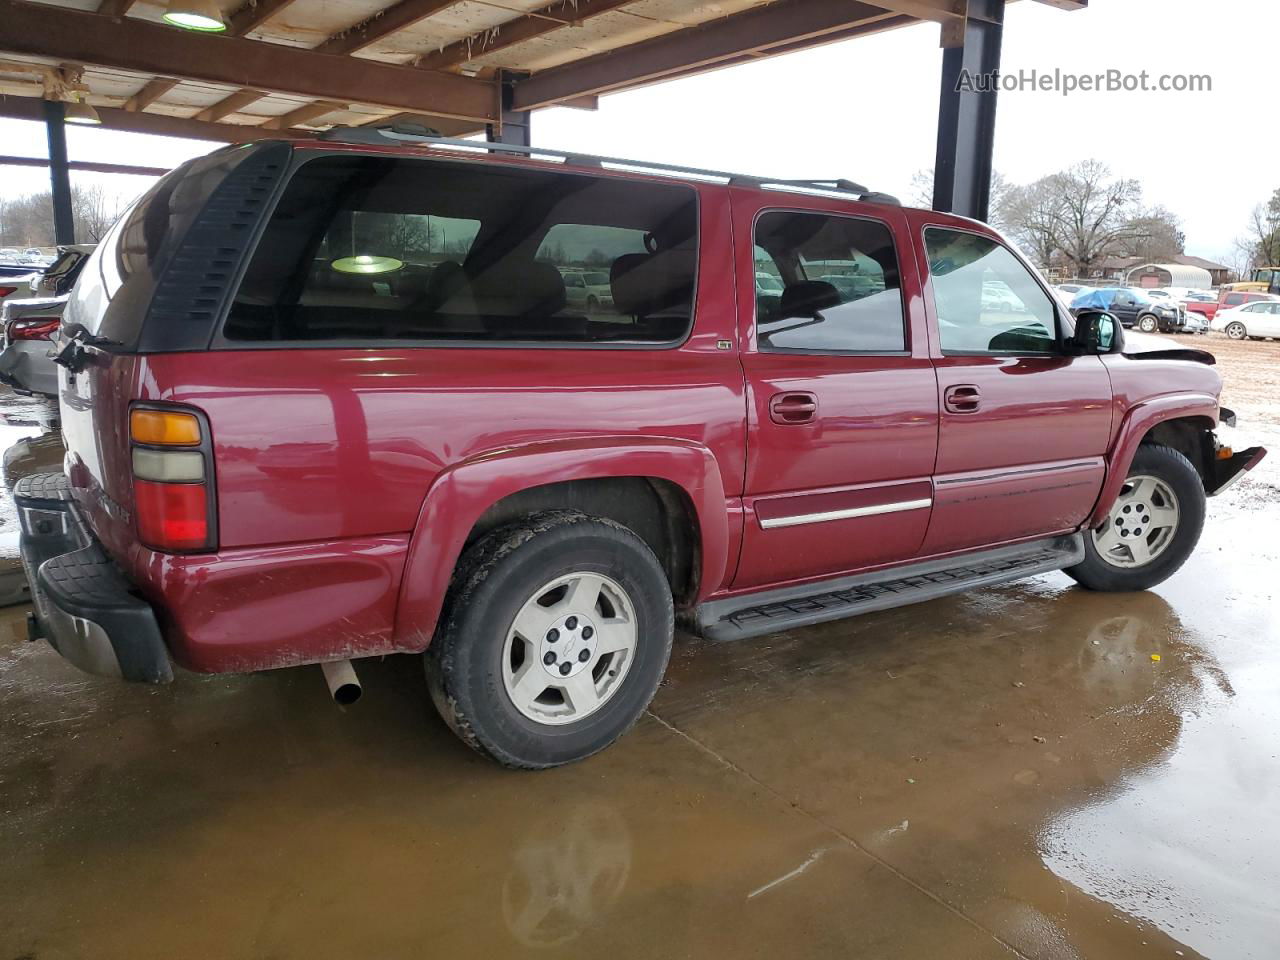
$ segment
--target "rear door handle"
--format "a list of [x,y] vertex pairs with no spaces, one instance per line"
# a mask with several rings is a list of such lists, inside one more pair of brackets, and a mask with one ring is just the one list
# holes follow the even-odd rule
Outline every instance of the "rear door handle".
[[808,392],[779,393],[771,397],[769,404],[770,417],[773,422],[784,425],[809,423],[815,420],[818,407],[816,395]]
[[969,384],[959,384],[947,387],[944,393],[944,407],[948,412],[957,414],[977,412],[981,405],[981,397],[979,388],[975,385]]

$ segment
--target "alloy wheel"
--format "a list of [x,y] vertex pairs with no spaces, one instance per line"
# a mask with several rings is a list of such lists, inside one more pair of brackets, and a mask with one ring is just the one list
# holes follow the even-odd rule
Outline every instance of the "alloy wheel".
[[619,690],[635,657],[638,634],[634,604],[620,584],[605,575],[578,571],[547,582],[525,601],[513,620],[504,644],[502,670],[504,686],[513,706],[525,717],[540,724],[559,725],[576,722],[596,712]]
[[1180,512],[1177,498],[1170,486],[1160,479],[1146,474],[1128,478],[1106,521],[1091,533],[1097,553],[1109,564],[1123,568],[1141,567],[1153,561],[1167,549],[1177,532]]

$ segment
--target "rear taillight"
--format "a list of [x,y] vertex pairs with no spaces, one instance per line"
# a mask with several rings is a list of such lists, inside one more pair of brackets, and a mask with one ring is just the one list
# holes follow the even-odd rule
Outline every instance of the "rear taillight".
[[56,317],[30,317],[12,321],[8,328],[8,340],[13,341],[51,340],[59,329],[60,319]]
[[18,288],[17,286],[0,285],[0,298],[4,298],[9,296],[15,292]]
[[133,408],[130,413],[131,460],[133,473],[136,528],[140,541],[155,550],[167,552],[196,552],[216,550],[216,521],[211,440],[206,420],[199,413],[174,407],[145,407]]

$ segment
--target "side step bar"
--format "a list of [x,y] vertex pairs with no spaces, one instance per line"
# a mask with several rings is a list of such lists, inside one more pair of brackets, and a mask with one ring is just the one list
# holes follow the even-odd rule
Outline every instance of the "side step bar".
[[717,642],[732,641],[896,607],[1057,570],[1079,563],[1084,557],[1082,534],[1071,535],[918,563],[801,586],[777,589],[705,603],[696,612],[698,627],[703,636]]

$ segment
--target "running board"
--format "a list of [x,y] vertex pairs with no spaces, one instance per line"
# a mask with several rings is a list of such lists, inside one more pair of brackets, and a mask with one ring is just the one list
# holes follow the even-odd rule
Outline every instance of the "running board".
[[910,604],[986,586],[1001,584],[1074,565],[1084,559],[1082,535],[1076,534],[896,567],[891,569],[708,602],[697,608],[697,623],[702,636],[717,642],[743,639]]

